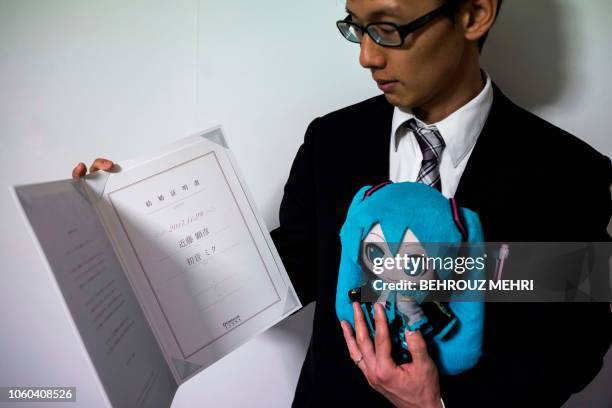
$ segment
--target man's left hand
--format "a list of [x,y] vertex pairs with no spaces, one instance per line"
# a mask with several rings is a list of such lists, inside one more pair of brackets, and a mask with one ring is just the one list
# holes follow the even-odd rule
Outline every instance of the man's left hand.
[[412,362],[404,364],[398,366],[391,357],[391,341],[385,312],[381,304],[375,304],[375,342],[373,346],[364,316],[359,303],[354,301],[353,305],[356,336],[354,335],[350,324],[346,321],[341,322],[343,332],[350,356],[364,374],[370,386],[382,394],[397,407],[416,408],[442,407],[437,368],[428,353],[426,343],[419,331],[406,331],[405,335],[407,344],[412,357]]

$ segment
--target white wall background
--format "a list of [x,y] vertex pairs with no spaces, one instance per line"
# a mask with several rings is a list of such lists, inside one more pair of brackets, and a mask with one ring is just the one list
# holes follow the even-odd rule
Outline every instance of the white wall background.
[[[311,0],[307,2],[182,0],[166,1],[0,0],[0,247],[0,386],[35,385],[78,386],[78,406],[97,407],[102,402],[63,310],[8,192],[9,185],[68,178],[73,164],[103,156],[119,161],[220,123],[269,228],[276,226],[283,183],[308,123],[317,116],[378,93],[367,73],[357,65],[358,48],[341,39],[333,22],[343,16],[343,0]],[[612,4],[607,0],[508,0],[484,54],[484,66],[511,98],[582,138],[607,155],[612,155],[611,128],[612,83],[609,79]],[[172,407],[225,406],[288,407],[309,338],[311,313],[309,308],[248,343],[181,387]],[[567,406],[607,406],[612,399],[612,391],[606,386],[612,378],[611,360],[595,382]]]

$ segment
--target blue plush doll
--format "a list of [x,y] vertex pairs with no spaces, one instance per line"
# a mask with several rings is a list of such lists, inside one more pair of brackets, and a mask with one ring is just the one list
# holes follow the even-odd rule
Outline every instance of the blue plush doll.
[[[449,375],[458,374],[474,366],[480,358],[484,318],[484,305],[481,294],[471,292],[468,301],[460,299],[467,293],[451,292],[449,302],[427,301],[428,292],[416,290],[385,290],[373,287],[372,282],[376,280],[391,283],[409,280],[432,279],[440,280],[457,278],[454,269],[443,266],[436,267],[406,268],[406,262],[403,267],[381,268],[376,259],[413,257],[418,251],[420,256],[449,259],[460,255],[474,257],[483,256],[482,244],[484,239],[478,215],[470,210],[458,207],[453,199],[447,199],[437,190],[423,183],[386,183],[377,187],[367,186],[360,189],[353,199],[340,234],[342,250],[336,297],[336,311],[339,319],[348,321],[354,327],[352,301],[360,301],[371,335],[375,336],[372,301],[384,303],[393,347],[393,358],[399,363],[411,361],[404,337],[405,329],[420,330],[427,340],[430,353],[441,373]],[[476,268],[471,271],[468,279],[483,279],[485,270]],[[468,253],[457,254],[461,241],[470,243]],[[436,245],[436,243],[455,244],[451,245]]]

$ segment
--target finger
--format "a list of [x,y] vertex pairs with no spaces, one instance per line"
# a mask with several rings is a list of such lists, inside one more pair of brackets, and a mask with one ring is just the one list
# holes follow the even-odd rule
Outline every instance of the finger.
[[[359,361],[363,356],[358,346],[355,338],[350,324],[346,321],[342,321],[341,325],[343,332],[344,338],[348,348],[350,357],[354,361]],[[364,373],[365,365],[362,359],[358,364],[357,365]]]
[[89,170],[90,172],[94,172],[98,170],[109,170],[113,167],[113,162],[109,160],[102,158],[97,158],[91,165]]
[[86,165],[81,162],[76,165],[72,171],[72,178],[78,179],[86,175],[87,170]]
[[419,330],[413,331],[405,330],[405,337],[407,345],[412,357],[413,363],[418,364],[422,364],[430,361],[426,343],[420,331]]
[[389,331],[387,320],[384,308],[382,304],[378,303],[374,305],[375,309],[375,340],[376,362],[377,370],[381,370],[384,372],[392,372],[392,370],[396,368],[396,365],[391,357],[392,346]]
[[354,315],[356,338],[357,344],[364,358],[367,367],[371,368],[375,367],[375,354],[367,324],[360,305],[358,302],[353,302]]

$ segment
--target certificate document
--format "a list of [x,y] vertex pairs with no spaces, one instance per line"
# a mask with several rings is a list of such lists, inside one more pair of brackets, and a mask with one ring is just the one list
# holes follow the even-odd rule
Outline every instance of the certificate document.
[[113,406],[169,406],[178,385],[248,340],[302,307],[263,222],[256,209],[224,139],[220,127],[182,140],[157,152],[121,165],[117,173],[97,172],[79,181],[71,180],[15,187],[15,194],[57,285],[106,395]]

